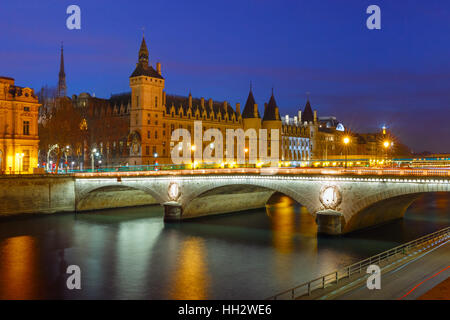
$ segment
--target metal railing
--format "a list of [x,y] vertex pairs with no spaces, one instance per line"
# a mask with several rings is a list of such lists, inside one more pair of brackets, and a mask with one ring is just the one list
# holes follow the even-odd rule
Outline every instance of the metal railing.
[[372,264],[376,264],[380,266],[387,262],[393,262],[392,257],[401,253],[402,256],[407,255],[410,250],[419,247],[424,247],[428,245],[434,245],[450,239],[450,227],[448,227],[443,229],[419,238],[365,259],[332,272],[287,290],[268,298],[268,300],[276,300],[280,298],[296,299],[305,296],[310,296],[315,290],[324,289],[332,285],[337,285],[342,279],[349,278],[353,275],[357,274],[360,278],[366,275],[365,268]]

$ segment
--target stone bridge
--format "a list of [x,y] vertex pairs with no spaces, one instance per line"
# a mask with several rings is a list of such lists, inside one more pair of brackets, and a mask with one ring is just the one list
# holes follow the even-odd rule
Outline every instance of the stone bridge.
[[264,207],[268,200],[276,193],[281,193],[304,205],[315,218],[319,232],[330,234],[342,234],[402,217],[410,204],[424,193],[431,192],[450,192],[450,186],[448,172],[434,176],[428,172],[414,176],[408,176],[403,169],[401,173],[371,171],[367,173],[361,172],[330,173],[310,174],[286,170],[270,174],[263,174],[244,170],[225,173],[187,170],[183,174],[166,172],[151,174],[136,173],[78,174],[74,175],[75,191],[75,210],[79,211],[103,208],[155,203],[161,204],[165,209],[165,222],[174,221],[207,215],[233,212]]

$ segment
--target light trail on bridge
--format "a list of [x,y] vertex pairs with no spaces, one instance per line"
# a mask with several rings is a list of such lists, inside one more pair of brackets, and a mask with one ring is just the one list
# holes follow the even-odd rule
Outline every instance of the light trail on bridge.
[[331,169],[327,168],[286,168],[269,167],[265,168],[227,168],[205,169],[185,169],[165,170],[143,171],[127,171],[105,172],[91,172],[73,173],[72,175],[76,177],[122,177],[145,176],[173,176],[196,175],[214,175],[221,174],[229,175],[238,174],[261,175],[306,175],[304,174],[335,176],[343,175],[360,176],[390,176],[413,177],[450,177],[450,169],[406,169],[384,168],[357,168],[353,169],[335,168]]

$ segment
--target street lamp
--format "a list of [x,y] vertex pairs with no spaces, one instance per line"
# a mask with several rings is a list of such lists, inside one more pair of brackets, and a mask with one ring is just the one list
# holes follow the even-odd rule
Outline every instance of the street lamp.
[[350,139],[347,135],[346,137],[344,137],[343,141],[345,148],[345,169],[347,168],[347,164],[348,150],[348,144],[350,143]]
[[388,154],[388,150],[391,145],[393,145],[393,142],[391,142],[387,140],[386,139],[383,143],[383,145],[385,149],[385,161],[387,166]]
[[[49,165],[49,164],[53,164],[51,163],[53,162],[49,161],[50,153],[59,146],[57,145],[59,144],[55,144],[51,146],[48,151],[47,156],[47,171],[49,171],[50,170]],[[52,167],[51,169],[53,169]]]
[[92,172],[94,172],[94,155],[98,155],[97,150],[95,147],[91,152],[91,158]]

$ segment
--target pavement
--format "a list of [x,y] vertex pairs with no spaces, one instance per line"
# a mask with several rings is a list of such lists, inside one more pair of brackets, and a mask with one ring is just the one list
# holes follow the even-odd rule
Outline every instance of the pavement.
[[[450,241],[446,242],[418,255],[406,263],[386,272],[381,274],[381,289],[368,290],[365,281],[355,282],[355,286],[350,286],[349,290],[341,292],[333,292],[328,298],[339,300],[412,300],[417,299],[437,285],[450,277]],[[450,300],[450,296],[446,298]]]

